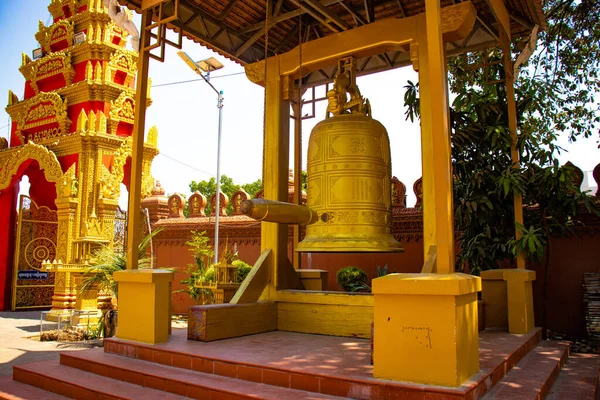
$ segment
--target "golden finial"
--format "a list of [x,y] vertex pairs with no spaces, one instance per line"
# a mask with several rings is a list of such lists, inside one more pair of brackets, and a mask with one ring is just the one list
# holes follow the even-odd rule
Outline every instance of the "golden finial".
[[81,109],[80,113],[77,120],[77,131],[82,132],[86,131],[87,129],[87,125],[88,119],[84,109]]

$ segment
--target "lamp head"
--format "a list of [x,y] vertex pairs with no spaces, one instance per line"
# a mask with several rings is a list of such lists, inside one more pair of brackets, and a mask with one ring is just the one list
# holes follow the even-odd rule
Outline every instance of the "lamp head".
[[223,64],[221,64],[218,60],[213,57],[203,60],[195,62],[189,55],[183,51],[179,51],[178,54],[182,59],[190,68],[196,72],[200,70],[204,72],[209,72],[217,70],[223,68]]

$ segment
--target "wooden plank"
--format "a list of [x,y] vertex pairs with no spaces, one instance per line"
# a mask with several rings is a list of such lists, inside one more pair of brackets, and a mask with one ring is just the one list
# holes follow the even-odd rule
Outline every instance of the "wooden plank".
[[188,314],[188,340],[202,341],[206,342],[223,339],[273,331],[277,330],[277,305],[273,302],[258,302],[247,304],[225,304],[194,306],[190,307]]
[[277,325],[277,330],[348,337],[371,338],[371,325],[373,321],[373,307],[336,305],[293,303],[277,302],[277,312],[278,316]]
[[146,10],[155,6],[163,2],[165,0],[142,0],[141,9],[142,10]]
[[507,9],[503,0],[487,0],[488,3],[497,21],[503,29],[507,36],[507,37],[511,37],[510,24],[510,17]]
[[374,303],[373,295],[369,293],[356,293],[324,291],[294,290],[278,290],[276,300],[281,302],[315,304],[342,305],[369,307],[373,307]]
[[269,281],[269,275],[267,266],[265,262],[271,253],[271,249],[267,249],[262,252],[259,258],[239,288],[230,302],[230,304],[235,304],[254,303],[258,300]]

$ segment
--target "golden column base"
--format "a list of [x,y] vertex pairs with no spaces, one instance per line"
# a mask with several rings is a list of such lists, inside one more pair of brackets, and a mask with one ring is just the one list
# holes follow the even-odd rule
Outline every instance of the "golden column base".
[[486,315],[485,328],[507,328],[510,334],[524,334],[529,332],[535,327],[533,305],[532,283],[536,277],[535,271],[523,269],[495,269],[481,272],[482,286],[482,299],[486,308]]
[[119,298],[119,320],[117,330],[117,338],[152,344],[167,342],[170,331],[171,321],[171,283],[175,274],[171,271],[155,269],[146,269],[142,270],[131,270],[114,272],[114,279],[118,282]]
[[101,315],[98,303],[98,288],[92,288],[85,293],[80,293],[81,284],[84,274],[84,270],[80,265],[54,264],[46,269],[56,272],[56,285],[52,300],[52,308],[45,319],[48,321],[57,322],[59,315],[66,317],[73,313],[72,325],[85,325],[97,323]]
[[477,317],[477,292],[481,290],[481,281],[479,277],[463,274],[393,274],[373,279],[374,309],[374,367],[373,376],[377,378],[411,382],[423,384],[457,387],[479,371],[479,341]]

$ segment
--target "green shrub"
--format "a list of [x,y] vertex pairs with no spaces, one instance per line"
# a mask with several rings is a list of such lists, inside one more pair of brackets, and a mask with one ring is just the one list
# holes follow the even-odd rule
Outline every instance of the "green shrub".
[[215,282],[215,275],[214,266],[209,266],[211,267],[207,268],[201,276],[201,280],[205,282]]
[[367,286],[368,278],[366,274],[363,270],[356,267],[351,266],[340,269],[337,273],[336,276],[338,284],[346,291],[356,291],[356,287],[362,287]]
[[252,266],[241,260],[237,259],[232,262],[232,266],[233,265],[237,267],[237,283],[239,283],[243,282],[246,277],[249,273],[252,268]]

